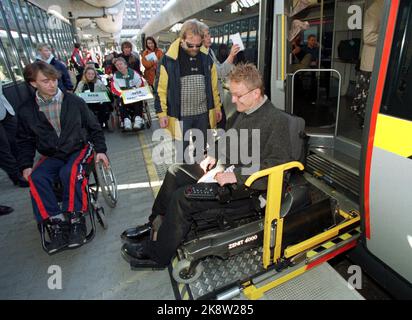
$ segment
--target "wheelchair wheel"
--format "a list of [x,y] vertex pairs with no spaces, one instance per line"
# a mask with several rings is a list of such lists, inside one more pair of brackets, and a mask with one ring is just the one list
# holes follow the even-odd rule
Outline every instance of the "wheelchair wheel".
[[148,130],[150,128],[152,123],[150,111],[148,105],[146,101],[144,103],[144,109],[145,125]]
[[118,197],[117,185],[115,177],[110,167],[106,169],[102,162],[96,163],[96,171],[99,184],[102,191],[103,196],[106,202],[111,208],[115,207],[117,203]]
[[203,272],[204,268],[201,262],[200,261],[193,263],[189,260],[183,259],[182,261],[181,259],[173,269],[172,274],[175,281],[179,283],[188,284],[193,282],[197,280]]
[[108,123],[109,130],[115,131],[114,130],[120,127],[119,117],[117,116],[116,111],[114,111],[110,113],[110,115],[109,119],[107,123]]
[[102,227],[103,229],[107,229],[108,227],[108,225],[104,210],[104,208],[102,207],[100,207],[95,210],[96,215],[97,219],[99,223]]

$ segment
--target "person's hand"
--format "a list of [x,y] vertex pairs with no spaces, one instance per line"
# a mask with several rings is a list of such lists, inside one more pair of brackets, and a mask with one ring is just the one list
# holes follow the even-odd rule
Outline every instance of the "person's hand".
[[298,54],[301,50],[302,49],[298,46],[296,46],[292,51],[292,52],[294,55]]
[[200,166],[205,173],[208,171],[212,168],[213,168],[216,163],[216,159],[210,156],[207,156],[205,159],[200,162]]
[[168,118],[167,116],[165,117],[160,117],[159,121],[161,129],[162,128],[166,128],[168,125]]
[[228,57],[226,61],[231,64],[233,64],[234,59],[237,54],[240,50],[240,46],[236,44],[234,44],[231,49]]
[[216,121],[217,123],[221,121],[222,119],[222,114],[221,110],[217,110],[215,111],[216,117]]
[[230,56],[232,56],[234,58],[240,50],[240,46],[238,44],[234,44],[231,49],[229,55]]
[[226,184],[230,184],[237,183],[237,180],[235,174],[232,172],[224,172],[220,173],[217,173],[214,178],[218,182],[220,186],[224,186]]
[[105,153],[97,153],[96,156],[95,160],[96,164],[100,162],[101,161],[102,161],[105,168],[108,169],[110,166],[109,161]]
[[23,176],[26,181],[28,181],[28,179],[31,174],[33,170],[32,168],[27,168],[23,170]]

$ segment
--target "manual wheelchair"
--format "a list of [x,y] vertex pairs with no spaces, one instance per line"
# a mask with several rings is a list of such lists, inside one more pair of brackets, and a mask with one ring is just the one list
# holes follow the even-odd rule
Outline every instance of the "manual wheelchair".
[[[87,212],[84,213],[86,220],[87,231],[85,243],[89,242],[94,238],[96,230],[96,219],[103,229],[107,229],[108,225],[104,209],[104,207],[100,205],[98,199],[100,190],[107,205],[112,208],[116,206],[118,199],[117,183],[111,167],[105,168],[102,162],[96,163],[93,160],[85,169],[85,176],[88,180],[85,190],[87,197]],[[38,228],[40,232],[42,248],[47,253],[51,255],[69,248],[65,247],[50,254],[48,247],[50,243],[51,226],[47,220],[38,224]],[[59,179],[54,184],[53,189],[60,206],[62,202],[63,192],[63,187]]]
[[[127,108],[127,105],[123,104],[122,98],[112,93],[113,98],[114,96],[113,107],[113,111],[110,116],[108,124],[113,131],[116,127],[117,128],[122,130],[122,132],[126,132],[124,128],[123,118],[122,120],[120,108]],[[148,100],[141,100],[143,110],[142,117],[144,124],[143,128],[139,129],[134,128],[130,131],[136,131],[141,130],[144,128],[149,129],[152,124],[152,120],[151,115],[147,101]],[[129,110],[130,115],[132,121],[136,115],[133,110]],[[151,91],[145,80],[145,86],[147,90]]]

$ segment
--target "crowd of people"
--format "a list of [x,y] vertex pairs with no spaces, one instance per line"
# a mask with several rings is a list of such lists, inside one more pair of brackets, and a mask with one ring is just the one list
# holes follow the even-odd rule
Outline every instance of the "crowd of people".
[[[47,223],[50,227],[49,253],[53,253],[65,247],[77,247],[86,242],[86,227],[84,215],[87,205],[84,190],[87,180],[85,167],[92,161],[101,161],[108,167],[107,149],[103,129],[107,127],[108,116],[112,111],[112,101],[86,103],[79,95],[90,92],[110,92],[117,101],[124,130],[141,129],[144,121],[142,102],[126,104],[120,98],[124,90],[150,85],[154,94],[154,107],[158,116],[160,127],[168,130],[172,136],[183,140],[183,153],[178,164],[170,167],[153,207],[152,213],[147,224],[128,229],[121,235],[125,243],[121,251],[126,260],[140,267],[164,267],[190,228],[191,214],[207,207],[222,206],[222,210],[237,205],[235,201],[230,205],[223,205],[217,202],[207,204],[185,199],[182,188],[195,182],[212,168],[219,169],[214,177],[219,185],[234,184],[242,185],[248,176],[243,170],[247,165],[243,163],[230,163],[231,159],[209,154],[208,138],[210,131],[226,121],[225,112],[221,101],[223,81],[228,80],[232,101],[236,105],[237,113],[223,127],[247,132],[248,148],[252,148],[252,130],[260,129],[260,146],[257,169],[262,169],[291,160],[289,131],[284,120],[265,95],[262,76],[252,63],[236,63],[240,48],[234,44],[229,51],[222,48],[216,55],[211,48],[211,39],[208,26],[194,18],[183,23],[178,39],[173,42],[165,53],[157,47],[154,37],[146,37],[144,50],[139,54],[133,51],[131,42],[126,41],[121,44],[121,53],[108,53],[101,62],[99,57],[94,59],[81,45],[75,44],[71,58],[71,66],[77,71],[76,83],[72,83],[68,68],[53,56],[49,44],[39,44],[37,60],[24,68],[24,80],[34,90],[34,94],[17,108],[17,114],[1,93],[0,110],[1,168],[5,170],[14,184],[30,188],[34,214],[38,223]],[[190,132],[196,129],[202,133],[203,139],[193,155],[195,162],[189,163],[187,156]],[[53,191],[53,182],[59,178],[63,187],[63,200],[60,207]],[[0,214],[9,214],[13,209],[0,205]],[[227,173],[224,169],[233,164],[233,170]],[[40,153],[41,158],[35,163],[35,153]],[[245,144],[239,140],[238,145]]]

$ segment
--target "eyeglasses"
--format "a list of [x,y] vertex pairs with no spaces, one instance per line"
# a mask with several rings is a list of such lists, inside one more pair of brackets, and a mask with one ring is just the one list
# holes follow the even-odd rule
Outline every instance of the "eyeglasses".
[[255,88],[242,95],[233,95],[232,93],[232,98],[237,98],[235,99],[239,100],[250,93],[256,89],[258,88]]
[[186,46],[189,48],[199,48],[203,45],[201,44],[197,45],[193,44],[191,44],[185,41]]

